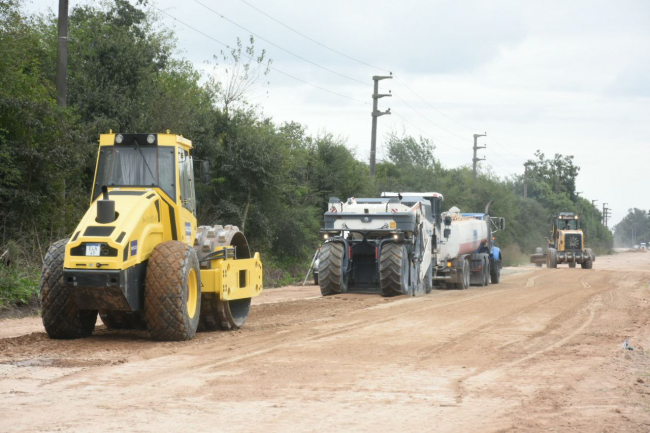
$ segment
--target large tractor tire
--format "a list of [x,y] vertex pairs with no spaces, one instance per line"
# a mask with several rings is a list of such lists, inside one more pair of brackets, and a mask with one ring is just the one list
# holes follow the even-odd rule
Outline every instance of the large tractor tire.
[[574,259],[574,261],[570,261],[568,262],[569,268],[576,268],[577,263]]
[[[235,300],[221,300],[217,294],[209,294],[205,293],[202,298],[199,330],[211,331],[220,330],[226,331],[238,329],[244,325],[250,312],[251,298]],[[213,226],[198,226],[194,246],[199,260],[208,254],[212,253],[217,246],[235,246],[235,259],[242,259],[251,258],[250,250],[244,234],[236,226],[228,225],[224,226],[217,225]],[[200,262],[201,269],[210,269],[212,265],[210,261]]]
[[[536,255],[540,255],[543,254],[543,248],[539,247],[537,247],[535,253]],[[543,265],[543,263],[535,263],[535,266],[538,267],[542,267]]]
[[405,245],[393,243],[385,243],[382,247],[379,267],[381,294],[385,297],[409,294],[409,273],[411,272],[407,249]]
[[68,287],[64,285],[63,276],[63,270],[65,254],[65,249],[68,239],[56,241],[49,249],[45,257],[43,266],[40,295],[42,312],[42,320],[48,336],[55,339],[70,339],[87,337],[91,335],[94,329],[98,312],[94,310],[81,310],[77,308]]
[[585,253],[584,253],[587,257],[583,259],[583,263],[582,261],[581,266],[583,269],[592,269],[593,267],[593,260],[594,256],[592,250],[590,249],[585,249]]
[[113,330],[147,329],[146,321],[141,312],[109,311],[101,311],[100,309],[99,315],[102,321],[107,328]]
[[328,242],[322,245],[319,256],[319,268],[318,273],[320,289],[323,296],[328,296],[347,291],[347,270],[343,268],[345,255],[345,248],[344,244],[337,242]]
[[547,267],[550,268],[557,268],[557,250],[553,248],[549,248],[547,251]]
[[199,323],[201,308],[201,287],[199,262],[196,253],[192,247],[181,241],[169,241],[157,245],[154,249],[148,263],[145,285],[145,314],[148,329],[154,339],[166,341],[177,341],[188,340],[194,337]]

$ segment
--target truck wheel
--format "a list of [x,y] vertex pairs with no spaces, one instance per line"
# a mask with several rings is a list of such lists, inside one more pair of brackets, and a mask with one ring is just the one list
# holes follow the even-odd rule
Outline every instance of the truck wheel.
[[483,263],[482,269],[483,273],[483,281],[482,286],[488,286],[490,281],[490,271],[489,258],[486,257]]
[[319,281],[318,274],[319,273],[314,274],[314,285],[319,285]]
[[347,288],[347,278],[346,271],[343,267],[345,251],[344,244],[337,242],[327,242],[321,247],[318,273],[320,289],[323,296],[327,296],[339,293],[345,292]]
[[58,241],[51,246],[45,256],[42,273],[40,295],[43,325],[49,337],[56,339],[70,339],[87,337],[91,335],[94,329],[97,318],[97,310],[81,310],[76,307],[68,287],[64,285],[63,276],[63,270],[65,254],[65,249],[68,239]]
[[[543,248],[539,247],[537,247],[535,253],[536,255],[540,255],[543,254]],[[535,263],[535,266],[538,267],[542,267],[543,265],[543,263]]]
[[592,269],[593,267],[593,257],[594,257],[593,253],[591,249],[585,249],[585,255],[588,257],[582,260],[584,261],[580,264],[583,269]]
[[557,268],[557,250],[553,248],[549,248],[547,251],[547,267],[550,268]]
[[147,326],[153,338],[158,340],[171,341],[189,340],[194,337],[198,326],[201,308],[201,287],[199,262],[195,251],[191,246],[179,241],[169,241],[157,245],[154,249],[148,263],[145,284],[145,311]]
[[499,284],[500,282],[501,267],[501,263],[495,260],[494,264],[494,268],[491,271],[490,275],[492,284]]
[[408,294],[409,284],[409,276],[410,268],[406,246],[400,244],[390,243],[385,243],[382,247],[379,269],[380,273],[380,281],[381,293],[384,297]]
[[461,282],[455,284],[455,288],[459,290],[464,290],[470,287],[470,266],[468,260],[462,259],[461,276]]
[[574,261],[571,261],[568,264],[570,269],[571,268],[576,268],[576,264],[578,264]]

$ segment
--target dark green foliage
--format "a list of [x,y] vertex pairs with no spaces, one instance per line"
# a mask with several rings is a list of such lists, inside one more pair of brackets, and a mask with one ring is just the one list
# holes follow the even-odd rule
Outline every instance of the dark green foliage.
[[629,210],[627,215],[620,223],[615,226],[615,242],[618,247],[632,247],[643,242],[650,246],[650,212],[636,208]]

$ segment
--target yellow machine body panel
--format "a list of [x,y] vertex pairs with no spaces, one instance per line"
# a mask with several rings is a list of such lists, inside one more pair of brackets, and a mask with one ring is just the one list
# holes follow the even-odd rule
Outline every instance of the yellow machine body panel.
[[[558,252],[564,252],[568,249],[575,251],[584,251],[585,248],[584,243],[584,238],[582,230],[558,230],[558,244],[557,248]],[[578,245],[567,245],[567,241],[568,235],[575,235],[579,235],[580,240]],[[577,239],[579,237],[573,236],[572,239]]]
[[[201,289],[203,293],[217,293],[220,300],[232,300],[250,298],[257,296],[262,293],[262,279],[263,271],[259,253],[255,253],[253,258],[247,259],[220,259],[211,261],[211,269],[201,269],[201,281],[202,285]],[[218,251],[227,247],[217,247],[215,251]]]

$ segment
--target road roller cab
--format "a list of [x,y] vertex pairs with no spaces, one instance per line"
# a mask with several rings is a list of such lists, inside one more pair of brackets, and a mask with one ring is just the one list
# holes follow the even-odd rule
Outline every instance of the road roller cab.
[[165,340],[191,339],[199,326],[206,329],[231,329],[242,326],[248,315],[251,298],[260,294],[262,289],[262,267],[258,253],[251,255],[245,236],[234,226],[197,227],[192,145],[188,139],[172,134],[111,134],[101,135],[90,207],[70,238],[55,243],[49,250],[44,263],[41,293],[44,326],[49,335],[55,338],[73,338],[91,335],[98,313],[108,328],[148,328],[154,338]]

